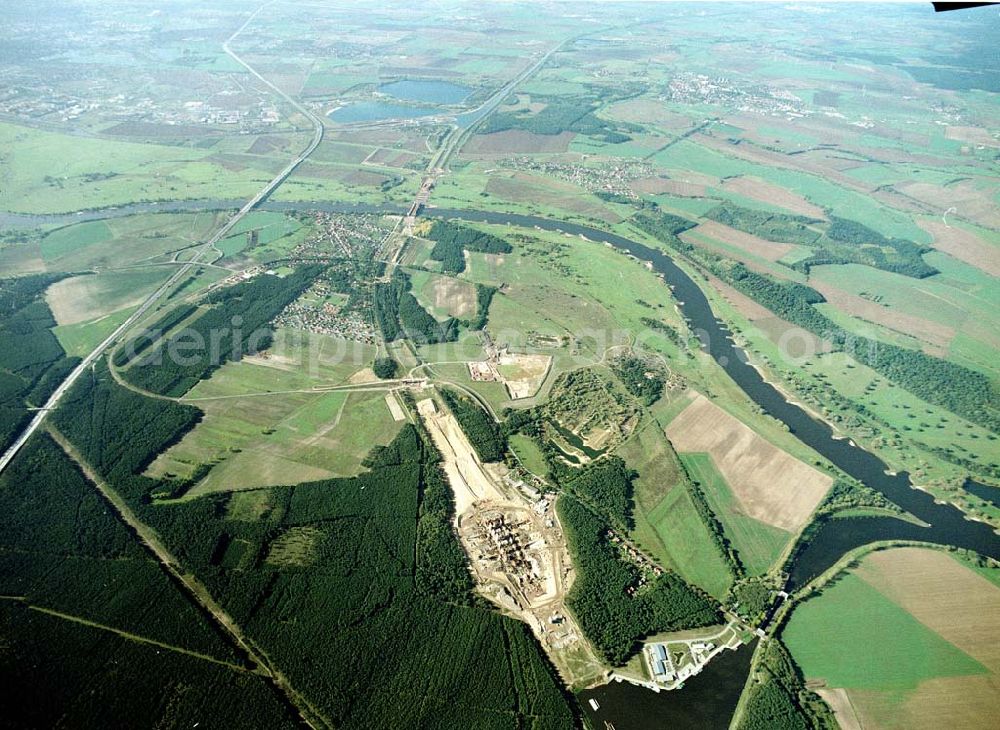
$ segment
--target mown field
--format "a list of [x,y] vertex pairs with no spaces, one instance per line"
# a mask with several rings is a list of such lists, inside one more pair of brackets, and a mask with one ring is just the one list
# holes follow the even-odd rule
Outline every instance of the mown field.
[[654,420],[618,450],[618,454],[639,474],[635,482],[634,539],[662,563],[676,570],[689,581],[701,587],[719,600],[725,597],[733,578],[727,562],[720,553],[692,502],[688,492],[687,479],[676,455]]
[[66,212],[119,205],[131,202],[176,199],[247,199],[266,184],[282,168],[283,159],[244,155],[236,168],[212,150],[72,136],[8,124],[0,124],[0,145],[5,149],[6,159],[3,176],[5,193],[0,200],[0,208],[14,212],[35,213]]
[[749,574],[756,575],[764,573],[774,565],[792,538],[792,534],[747,515],[729,485],[716,468],[710,454],[680,454],[681,460],[693,480],[702,487],[710,507],[722,524],[726,534],[735,546]]
[[995,583],[978,575],[965,561],[940,552],[917,548],[902,548],[871,554],[856,567],[795,609],[782,635],[808,681],[823,681],[828,688],[844,688],[863,727],[939,727],[943,722],[971,728],[992,726],[991,709],[997,703],[996,674],[1000,669],[996,647],[1000,592]]
[[191,495],[284,484],[359,473],[362,459],[373,446],[390,442],[399,428],[384,402],[385,390],[317,392],[316,387],[344,385],[370,365],[375,350],[368,346],[304,332],[278,330],[275,347],[264,356],[227,364],[189,391],[184,400],[201,408],[205,414],[198,426],[151,464],[150,475],[187,478],[205,464],[213,467],[192,491]]

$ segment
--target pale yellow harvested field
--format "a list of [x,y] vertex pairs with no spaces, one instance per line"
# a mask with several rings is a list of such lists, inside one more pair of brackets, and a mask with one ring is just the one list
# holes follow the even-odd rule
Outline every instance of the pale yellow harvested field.
[[[115,280],[113,275],[84,275],[63,279],[50,286],[46,292],[45,298],[58,325],[68,325],[92,320],[123,309],[138,305],[147,297],[151,288],[148,283],[143,287],[123,290]],[[163,276],[164,280],[169,273],[164,268]]]
[[603,113],[608,116],[622,121],[654,125],[665,129],[678,130],[686,130],[698,123],[690,117],[670,111],[665,104],[657,100],[649,99],[631,99],[613,104]]
[[435,307],[448,312],[452,316],[459,318],[467,317],[475,314],[477,307],[475,289],[466,282],[448,277],[434,277],[432,287],[432,295]]
[[706,185],[658,177],[637,179],[631,182],[629,187],[635,192],[641,194],[660,194],[664,193],[684,197],[704,197],[707,193]]
[[541,135],[523,130],[506,130],[489,134],[473,136],[462,149],[463,155],[477,155],[519,153],[548,153],[565,152],[576,134],[569,131],[564,131],[557,135]]
[[[734,246],[750,254],[756,255],[769,261],[777,261],[796,248],[790,244],[773,242],[733,228],[716,221],[705,221],[692,230],[697,233],[720,242]],[[689,232],[685,232],[679,235],[682,240],[696,244],[698,241],[689,241]]]
[[797,214],[819,219],[825,219],[825,213],[823,209],[811,203],[803,197],[781,187],[756,178],[744,177],[735,177],[725,180],[722,184],[722,188],[746,197],[783,208]]
[[799,461],[759,436],[747,426],[699,394],[667,427],[667,435],[677,451],[691,453],[706,452],[711,455],[716,466],[728,483],[745,514],[766,523],[791,532],[797,532],[807,521],[832,484],[832,477]]
[[543,383],[551,365],[552,357],[548,355],[534,354],[509,353],[500,356],[498,368],[512,400],[530,397],[536,393]]
[[394,420],[398,422],[405,420],[405,414],[401,406],[394,393],[390,391],[385,397],[386,403]]
[[958,216],[989,228],[1000,228],[1000,208],[995,203],[996,184],[967,180],[951,185],[938,185],[921,182],[909,182],[895,185],[896,189],[943,212],[951,207],[955,208]]
[[862,730],[862,726],[847,691],[842,688],[817,688],[816,692],[832,709],[839,727],[843,730]]
[[941,551],[918,548],[898,548],[872,554],[864,560],[857,574],[891,599],[898,603],[919,621],[994,671],[1000,671],[1000,588]]
[[922,682],[904,697],[899,694],[875,690],[849,689],[847,693],[864,730],[995,730],[997,708],[1000,698],[1000,679],[995,674],[952,677],[942,677]]
[[895,331],[912,336],[940,349],[933,353],[940,356],[946,350],[956,333],[954,328],[944,324],[901,312],[894,308],[887,307],[841,289],[824,281],[817,275],[810,279],[810,286],[820,292],[828,302],[839,310],[866,321],[873,322]]
[[922,220],[917,223],[933,237],[933,247],[942,251],[991,275],[1000,277],[1000,246],[992,245],[975,234],[964,229],[949,225],[940,220]]
[[996,147],[1000,147],[1000,140],[992,134],[986,129],[980,127],[958,126],[949,126],[945,128],[945,137],[951,139],[972,144]]

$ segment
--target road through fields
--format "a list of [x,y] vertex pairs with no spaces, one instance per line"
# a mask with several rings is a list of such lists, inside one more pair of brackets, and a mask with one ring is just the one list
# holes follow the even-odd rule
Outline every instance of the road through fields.
[[242,26],[227,39],[223,45],[225,52],[309,120],[314,126],[313,136],[309,143],[283,170],[248,201],[219,229],[206,242],[196,249],[190,261],[178,268],[164,284],[157,289],[117,328],[88,355],[79,364],[55,390],[43,407],[38,410],[25,430],[0,458],[0,473],[2,473],[20,450],[41,425],[50,411],[55,408],[80,376],[89,369],[116,340],[144,316],[187,275],[192,268],[199,264],[202,256],[213,249],[216,243],[224,238],[243,217],[265,199],[317,148],[323,137],[324,128],[321,120],[258,73],[231,49],[230,44],[262,10],[262,6],[247,19]]

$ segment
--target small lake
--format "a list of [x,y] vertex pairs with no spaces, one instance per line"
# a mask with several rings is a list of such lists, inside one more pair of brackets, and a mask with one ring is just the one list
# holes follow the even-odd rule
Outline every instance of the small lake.
[[377,91],[401,100],[432,104],[448,105],[457,104],[465,100],[471,94],[472,88],[444,81],[434,80],[401,80],[380,86]]
[[430,107],[409,106],[378,101],[353,103],[330,112],[327,116],[335,122],[344,123],[370,122],[391,119],[409,119],[434,115],[443,113],[440,108]]

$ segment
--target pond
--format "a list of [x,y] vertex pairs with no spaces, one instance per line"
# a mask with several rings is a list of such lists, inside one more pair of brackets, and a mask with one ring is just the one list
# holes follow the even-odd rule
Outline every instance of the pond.
[[472,92],[472,88],[438,80],[401,80],[379,86],[378,91],[401,100],[414,101],[422,103],[446,105],[457,104],[465,100]]
[[329,112],[328,116],[332,121],[340,123],[353,123],[378,121],[390,119],[409,119],[434,115],[443,113],[441,109],[434,107],[427,107],[409,106],[378,101],[368,101],[349,104]]

